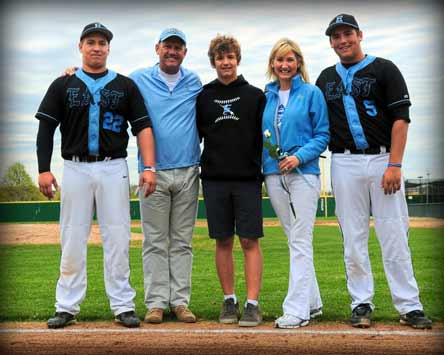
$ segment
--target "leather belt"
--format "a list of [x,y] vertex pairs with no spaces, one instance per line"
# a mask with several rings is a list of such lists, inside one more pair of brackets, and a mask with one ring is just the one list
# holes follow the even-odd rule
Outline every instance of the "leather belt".
[[366,149],[353,149],[341,148],[332,150],[332,153],[354,154],[376,154],[389,153],[390,151],[390,147],[380,146],[376,147],[370,147]]
[[100,156],[85,155],[79,156],[73,155],[71,158],[72,161],[77,162],[91,162],[108,161],[113,159],[113,157]]

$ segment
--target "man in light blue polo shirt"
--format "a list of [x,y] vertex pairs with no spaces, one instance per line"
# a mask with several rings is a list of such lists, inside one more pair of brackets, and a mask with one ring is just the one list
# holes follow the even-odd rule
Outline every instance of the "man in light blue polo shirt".
[[155,66],[138,70],[130,75],[140,90],[151,118],[155,140],[156,166],[145,166],[139,157],[139,173],[147,170],[156,172],[157,184],[156,191],[146,198],[142,189],[139,196],[144,239],[143,246],[143,256],[145,303],[148,309],[145,318],[146,323],[162,323],[164,310],[169,307],[179,320],[185,322],[196,322],[196,317],[188,308],[191,291],[192,250],[191,243],[197,210],[199,184],[198,176],[199,172],[198,167],[200,156],[199,138],[196,126],[196,99],[202,88],[201,82],[196,74],[182,67],[181,64],[187,52],[185,34],[178,29],[168,28],[162,32],[155,47],[159,62]]

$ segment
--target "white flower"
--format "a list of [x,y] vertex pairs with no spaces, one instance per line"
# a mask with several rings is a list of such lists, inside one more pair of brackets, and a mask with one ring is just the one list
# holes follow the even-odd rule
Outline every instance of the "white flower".
[[263,133],[265,138],[271,138],[271,134],[269,130],[267,128]]

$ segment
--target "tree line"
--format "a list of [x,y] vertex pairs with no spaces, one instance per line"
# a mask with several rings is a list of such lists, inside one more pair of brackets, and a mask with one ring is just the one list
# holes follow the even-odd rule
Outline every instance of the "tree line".
[[[33,181],[31,177],[27,172],[23,164],[18,161],[7,168],[0,181],[0,202],[29,201],[46,201],[48,200],[39,190],[38,186]],[[131,186],[130,191],[130,198],[138,198],[135,193],[137,186]],[[60,187],[56,193],[53,201],[59,201],[62,188],[64,187],[59,185]]]

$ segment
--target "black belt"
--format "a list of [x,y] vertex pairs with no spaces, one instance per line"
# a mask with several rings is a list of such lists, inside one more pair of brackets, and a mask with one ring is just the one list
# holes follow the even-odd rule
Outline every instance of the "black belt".
[[117,158],[103,156],[99,155],[98,156],[90,155],[83,155],[81,156],[73,155],[70,160],[77,162],[96,162],[115,159]]
[[374,154],[389,153],[390,151],[390,147],[379,146],[377,147],[370,147],[366,149],[349,149],[345,148],[335,149],[332,150],[332,153],[336,153],[355,154]]

